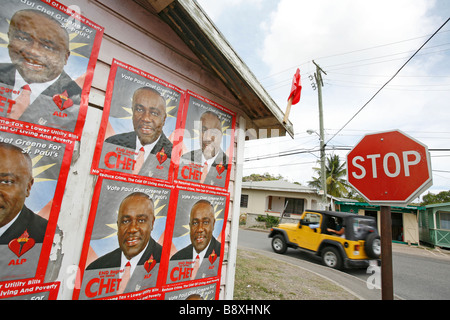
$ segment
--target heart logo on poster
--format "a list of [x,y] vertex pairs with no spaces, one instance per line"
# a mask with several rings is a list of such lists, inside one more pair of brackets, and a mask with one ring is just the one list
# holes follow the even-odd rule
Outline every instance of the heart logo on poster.
[[224,172],[225,168],[223,164],[221,162],[220,164],[216,166],[216,169],[219,175],[220,175]]
[[64,93],[54,95],[53,98],[53,100],[58,107],[61,111],[66,109],[72,106],[73,104],[73,100],[68,97],[68,95],[67,90],[63,92]]
[[19,257],[21,256],[32,248],[35,244],[35,240],[29,237],[27,230],[25,230],[25,231],[19,238],[11,240],[8,245],[9,249]]
[[156,156],[159,162],[159,164],[161,164],[165,162],[167,158],[167,154],[164,152],[164,148],[162,149],[161,150],[161,151],[156,154]]
[[144,267],[148,274],[153,269],[156,264],[156,260],[153,259],[153,255],[144,263]]
[[217,255],[214,250],[213,251],[209,256],[208,258],[210,263],[213,264],[217,258]]

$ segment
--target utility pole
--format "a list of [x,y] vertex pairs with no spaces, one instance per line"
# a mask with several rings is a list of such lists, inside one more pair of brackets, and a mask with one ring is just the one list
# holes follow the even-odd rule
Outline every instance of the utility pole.
[[327,190],[326,179],[325,160],[326,162],[325,155],[325,149],[324,132],[323,117],[322,94],[323,81],[321,73],[324,73],[326,76],[326,72],[322,70],[318,64],[317,65],[314,60],[312,61],[316,67],[316,73],[314,74],[318,91],[319,116],[320,132],[320,148],[321,170],[321,180],[323,191],[323,200],[324,204],[327,204]]

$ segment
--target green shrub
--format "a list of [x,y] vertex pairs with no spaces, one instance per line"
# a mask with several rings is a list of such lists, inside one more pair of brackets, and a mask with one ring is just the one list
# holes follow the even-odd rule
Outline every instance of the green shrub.
[[279,222],[279,218],[272,216],[271,216],[268,214],[266,214],[266,216],[259,215],[256,219],[256,221],[261,222],[265,222],[265,224],[266,228],[270,228],[277,225]]

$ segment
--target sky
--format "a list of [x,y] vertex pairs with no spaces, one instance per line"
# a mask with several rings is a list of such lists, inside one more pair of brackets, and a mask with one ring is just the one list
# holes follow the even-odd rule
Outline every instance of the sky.
[[[337,154],[344,162],[348,152],[367,134],[398,129],[429,147],[433,173],[433,185],[424,194],[450,190],[450,22],[443,27],[375,98],[357,113],[450,16],[450,0],[318,0],[314,1],[298,0],[197,0],[236,52],[247,65],[284,113],[293,77],[297,68],[301,70],[302,92],[300,102],[292,107],[289,118],[295,130],[294,140],[290,136],[247,141],[245,148],[244,176],[253,173],[264,173],[279,174],[291,181],[306,185],[315,174],[313,167],[319,167],[319,134],[308,134],[307,130],[319,131],[318,90],[313,87],[316,68],[312,61],[316,62],[324,70],[322,93],[326,149],[327,156]],[[282,156],[284,152],[299,151],[296,155]],[[254,159],[269,155],[275,156],[261,161]]]

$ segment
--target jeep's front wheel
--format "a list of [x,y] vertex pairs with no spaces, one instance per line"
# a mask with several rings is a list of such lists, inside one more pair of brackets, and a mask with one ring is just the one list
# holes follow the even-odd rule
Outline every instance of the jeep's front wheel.
[[332,247],[327,247],[323,249],[322,254],[322,260],[324,264],[325,265],[331,268],[336,269],[341,269],[342,265],[342,260],[341,256],[336,248]]
[[283,236],[279,234],[277,235],[275,235],[272,240],[272,247],[275,252],[281,254],[285,253],[287,249],[287,245],[285,240]]

